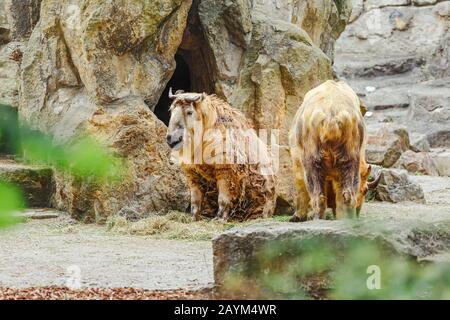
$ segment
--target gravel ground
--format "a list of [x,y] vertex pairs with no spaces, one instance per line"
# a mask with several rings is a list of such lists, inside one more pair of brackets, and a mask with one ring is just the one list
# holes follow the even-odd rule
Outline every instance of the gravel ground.
[[48,220],[31,220],[12,229],[0,232],[0,287],[9,287],[22,288],[42,286],[64,286],[74,279],[80,279],[79,284],[84,288],[116,288],[129,287],[152,290],[168,290],[181,288],[193,290],[210,286],[213,282],[212,257],[212,247],[210,241],[196,241],[158,240],[147,237],[112,234],[104,226],[73,224],[72,220],[63,215],[59,218]]

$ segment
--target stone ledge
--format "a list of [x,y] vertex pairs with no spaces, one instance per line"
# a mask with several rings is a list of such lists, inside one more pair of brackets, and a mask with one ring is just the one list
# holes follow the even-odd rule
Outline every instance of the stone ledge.
[[256,254],[270,242],[282,240],[298,240],[300,246],[304,240],[319,239],[330,241],[335,245],[343,245],[350,240],[350,242],[364,240],[377,241],[387,248],[403,255],[411,256],[419,260],[434,261],[433,256],[444,257],[448,257],[447,252],[450,252],[450,211],[444,210],[432,216],[422,215],[412,212],[409,218],[396,218],[392,215],[379,215],[366,217],[356,221],[328,221],[320,220],[297,224],[276,222],[265,222],[244,228],[231,229],[213,240],[214,267],[214,273],[216,284],[222,284],[227,274],[251,264]]
[[23,191],[25,198],[27,207],[49,207],[54,189],[53,172],[50,168],[38,166],[32,166],[21,164],[11,160],[4,159],[0,159],[0,179],[18,186]]

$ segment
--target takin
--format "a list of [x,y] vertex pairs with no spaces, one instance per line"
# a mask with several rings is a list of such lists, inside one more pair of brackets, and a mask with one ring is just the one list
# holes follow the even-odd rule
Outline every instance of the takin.
[[295,183],[297,190],[297,211],[290,221],[295,222],[305,221],[309,219],[325,219],[327,207],[332,209],[334,215],[337,219],[358,217],[368,189],[376,188],[379,178],[372,182],[368,182],[372,167],[366,163],[365,156],[366,140],[367,136],[363,113],[364,107],[356,94],[347,84],[330,80],[313,89],[307,93],[301,106],[296,114],[290,131],[289,138]]
[[268,147],[257,135],[255,131],[242,113],[233,108],[226,102],[214,95],[177,91],[174,95],[170,89],[169,97],[174,101],[170,108],[171,115],[166,140],[172,151],[172,158],[179,164],[187,179],[191,194],[191,212],[195,221],[199,220],[204,216],[226,221],[230,219],[240,221],[261,217],[271,217],[275,211],[276,193],[275,189],[276,183],[274,160]]

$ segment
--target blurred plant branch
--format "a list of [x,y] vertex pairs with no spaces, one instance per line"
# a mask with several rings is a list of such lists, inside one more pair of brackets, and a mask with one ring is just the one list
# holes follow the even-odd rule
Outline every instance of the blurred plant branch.
[[[65,144],[55,144],[51,136],[40,131],[31,129],[25,125],[19,125],[17,113],[15,109],[9,106],[0,104],[0,154],[13,154],[26,163],[50,166],[61,172],[66,172],[80,179],[85,179],[100,184],[112,183],[120,181],[126,168],[125,161],[110,151],[107,147],[87,136]],[[22,209],[23,199],[20,189],[5,182],[0,179],[0,228],[12,224],[15,220],[12,215],[14,211]]]

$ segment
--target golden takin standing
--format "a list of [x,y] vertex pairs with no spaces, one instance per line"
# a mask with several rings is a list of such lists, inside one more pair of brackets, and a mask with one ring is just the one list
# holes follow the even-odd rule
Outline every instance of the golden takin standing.
[[191,193],[191,211],[195,220],[199,220],[203,216],[213,217],[225,221],[229,219],[241,221],[253,218],[273,216],[276,199],[274,162],[266,144],[259,138],[244,115],[216,96],[196,93],[186,93],[178,91],[175,95],[170,89],[169,97],[174,100],[170,108],[171,116],[168,128],[167,142],[172,150],[172,156],[180,165],[187,178]]
[[372,168],[365,162],[366,131],[360,99],[348,85],[342,82],[327,81],[307,93],[301,106],[295,116],[289,137],[294,176],[297,190],[297,210],[291,221],[296,222],[312,219],[325,219],[327,207],[331,208],[337,219],[358,216],[366,194],[369,187],[375,187],[376,181],[371,184],[367,183]]

